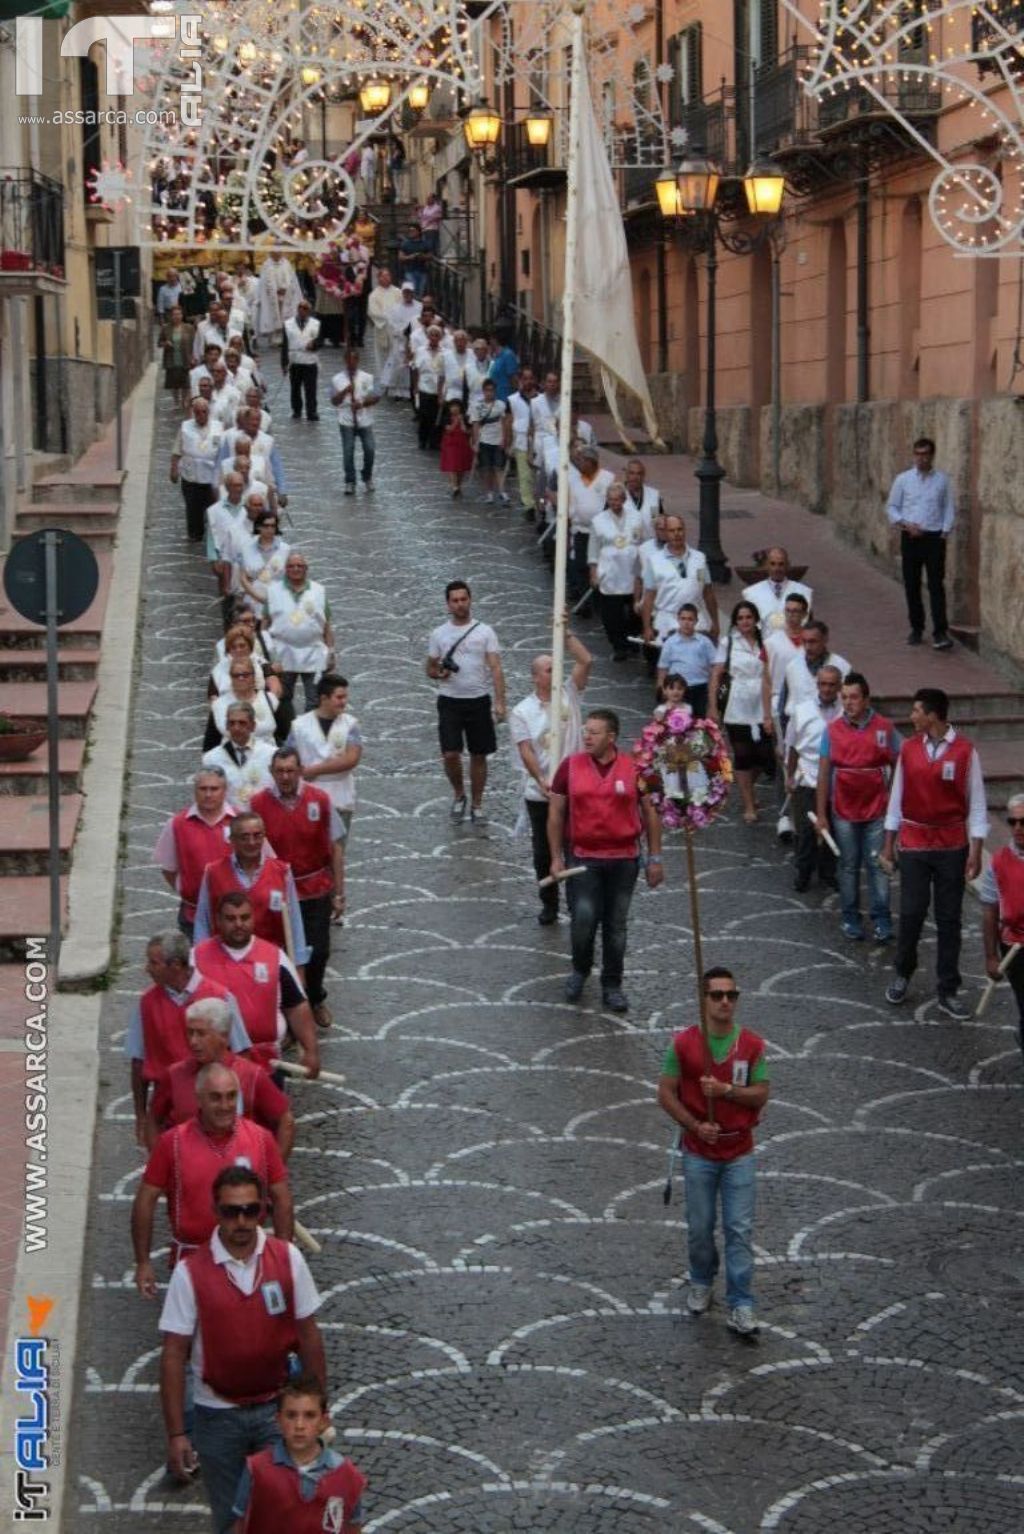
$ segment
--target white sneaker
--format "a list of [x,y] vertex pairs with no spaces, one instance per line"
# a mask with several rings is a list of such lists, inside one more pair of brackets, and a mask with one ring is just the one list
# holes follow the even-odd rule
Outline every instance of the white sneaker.
[[748,1337],[756,1336],[759,1332],[759,1327],[752,1305],[744,1304],[733,1308],[729,1313],[727,1324],[729,1329],[741,1336]]
[[784,814],[779,817],[777,824],[777,837],[781,840],[785,840],[792,839],[794,832],[794,828],[792,820],[788,815]]
[[488,505],[494,503],[494,496],[490,493],[483,496],[483,503]]
[[693,1283],[691,1282],[688,1288],[686,1300],[687,1311],[696,1315],[705,1313],[709,1308],[712,1302],[712,1286]]
[[503,492],[499,494],[499,499],[501,503],[506,505],[510,504],[510,498],[508,494]]

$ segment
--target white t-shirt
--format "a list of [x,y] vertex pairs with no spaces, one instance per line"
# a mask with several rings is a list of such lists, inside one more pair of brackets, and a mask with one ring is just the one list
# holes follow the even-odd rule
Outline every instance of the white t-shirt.
[[[525,799],[544,803],[545,797],[538,783],[526,770],[518,750],[520,742],[528,742],[532,745],[543,775],[549,781],[552,774],[550,755],[550,704],[543,703],[534,691],[520,702],[512,711],[509,719],[511,738],[515,751],[516,764],[523,777]],[[562,727],[563,735],[561,753],[563,759],[582,750],[582,724],[579,692],[571,678],[563,684]]]
[[[194,1384],[195,1404],[218,1409],[233,1408],[236,1404],[217,1395],[203,1380],[203,1346],[194,1289],[186,1261],[181,1261],[173,1269],[159,1322],[159,1331],[193,1338],[191,1361]],[[214,1261],[224,1265],[228,1277],[244,1295],[251,1295],[259,1278],[261,1256],[266,1243],[266,1233],[262,1228],[257,1231],[256,1249],[247,1262],[240,1262],[229,1255],[215,1230],[210,1243]],[[297,1320],[303,1320],[316,1313],[322,1302],[304,1258],[294,1245],[289,1242],[289,1259],[292,1277],[294,1314]]]
[[762,647],[742,639],[737,631],[730,636],[723,637],[719,644],[715,663],[725,665],[732,680],[724,717],[724,723],[760,727],[765,716],[762,695],[762,682],[766,665]]
[[[784,674],[787,696],[785,705],[787,714],[792,714],[799,702],[817,699],[817,671],[823,668],[819,666],[815,672],[811,672],[807,664],[805,649],[801,648],[787,666]],[[836,668],[843,679],[852,668],[848,660],[834,652],[829,651],[823,664]]]
[[573,464],[568,470],[569,510],[570,527],[573,533],[588,533],[595,518],[604,508],[608,489],[615,480],[610,470],[600,468],[591,481],[587,483],[578,469]]
[[697,631],[710,632],[711,622],[703,594],[710,578],[706,557],[698,550],[688,546],[680,556],[671,555],[667,547],[649,555],[644,568],[644,590],[655,592],[653,622],[659,642],[676,630],[679,607],[690,602],[698,608]]
[[794,643],[783,628],[775,630],[766,636],[764,642],[770,671],[773,712],[777,711],[779,698],[787,667],[799,652],[802,646]]
[[518,452],[527,450],[532,416],[530,399],[515,391],[509,397],[507,402],[512,418],[512,450]]
[[598,589],[605,595],[632,595],[635,580],[639,572],[639,548],[643,535],[642,515],[633,508],[624,508],[622,516],[616,516],[607,508],[597,515],[591,525],[587,554],[588,564],[597,565]]
[[490,401],[483,398],[470,409],[470,421],[480,426],[479,439],[482,444],[497,447],[502,446],[503,438],[504,417],[508,408],[506,402],[496,398]]
[[457,625],[449,620],[438,626],[430,635],[428,653],[431,658],[439,660],[445,656],[454,644],[458,644],[453,660],[460,670],[454,674],[445,673],[439,682],[439,694],[445,697],[467,699],[478,698],[492,692],[493,680],[487,656],[500,654],[500,646],[495,632],[489,625],[472,621],[468,624]]
[[342,402],[336,407],[339,424],[364,428],[373,425],[373,408],[365,406],[362,402],[376,392],[373,377],[368,371],[357,370],[353,381],[347,371],[338,372],[331,380],[332,395],[344,388],[349,388]]

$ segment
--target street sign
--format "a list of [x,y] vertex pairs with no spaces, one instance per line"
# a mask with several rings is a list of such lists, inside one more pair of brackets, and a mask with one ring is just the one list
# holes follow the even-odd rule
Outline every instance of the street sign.
[[[97,303],[97,318],[107,320],[114,320],[127,317],[124,299],[141,297],[140,251],[137,246],[98,248],[95,252],[95,288]],[[119,266],[120,283],[117,282],[117,270]],[[120,289],[120,304],[117,292],[118,285]]]
[[28,621],[41,625],[47,622],[46,561],[46,543],[48,532],[56,535],[56,626],[60,626],[73,621],[84,613],[93,601],[98,585],[98,566],[92,547],[75,533],[61,529],[45,529],[33,533],[14,544],[7,558],[4,570],[4,588],[6,596],[18,613]]

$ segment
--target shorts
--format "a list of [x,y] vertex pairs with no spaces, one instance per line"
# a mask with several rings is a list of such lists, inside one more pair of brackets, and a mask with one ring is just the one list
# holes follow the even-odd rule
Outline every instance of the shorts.
[[468,751],[471,756],[487,756],[496,753],[497,744],[492,713],[492,702],[489,693],[478,697],[465,699],[440,696],[437,700],[440,748],[443,753]]
[[506,455],[504,449],[499,445],[481,442],[478,447],[478,466],[482,469],[494,469],[499,470],[505,467],[506,461]]

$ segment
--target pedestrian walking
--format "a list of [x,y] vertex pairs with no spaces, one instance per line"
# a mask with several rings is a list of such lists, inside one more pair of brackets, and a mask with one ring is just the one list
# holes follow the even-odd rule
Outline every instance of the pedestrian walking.
[[164,387],[173,394],[172,404],[182,411],[187,410],[189,405],[189,379],[190,361],[195,338],[194,328],[183,319],[182,309],[176,304],[169,309],[160,340],[164,373]]
[[927,579],[933,631],[933,648],[941,651],[953,648],[948,628],[945,588],[946,545],[955,523],[955,506],[951,483],[947,475],[934,467],[935,443],[930,437],[920,437],[913,444],[913,467],[899,474],[893,482],[887,508],[889,523],[899,530],[901,563],[910,629],[907,643],[921,645],[926,619],[921,592],[922,575]]
[[671,674],[681,676],[686,683],[687,701],[695,717],[702,718],[708,715],[710,677],[717,655],[716,647],[708,635],[697,633],[698,609],[694,603],[686,602],[681,605],[677,614],[678,630],[664,640],[658,657],[657,674],[658,691],[663,693],[667,677]]
[[619,750],[620,720],[613,710],[601,708],[588,712],[582,731],[582,750],[565,758],[558,767],[550,786],[548,829],[551,874],[558,876],[567,870],[565,847],[567,835],[571,866],[586,869],[569,880],[567,893],[571,919],[572,970],[564,985],[566,1001],[578,1001],[593,966],[597,933],[601,930],[602,950],[601,979],[603,1006],[616,1013],[625,1013],[630,1005],[622,987],[629,910],[640,867],[640,836],[647,839],[646,880],[655,889],[664,879],[661,852],[661,822],[648,796],[640,797],[633,758]]
[[166,821],[154,847],[153,860],[160,868],[165,881],[179,896],[178,927],[189,939],[193,936],[196,902],[206,864],[225,853],[230,841],[230,823],[237,811],[227,802],[228,783],[224,769],[217,767],[203,767],[193,775],[193,803]]
[[200,886],[195,919],[195,941],[198,946],[212,934],[221,898],[230,891],[243,891],[252,903],[254,935],[258,938],[286,949],[296,966],[304,965],[309,955],[294,878],[289,863],[271,852],[264,823],[259,814],[250,809],[238,814],[231,824],[229,851],[206,866]]
[[[842,679],[836,667],[824,666],[817,674],[817,694],[816,699],[800,701],[789,719],[785,741],[786,759],[786,787],[791,799],[795,829],[794,890],[801,892],[808,890],[815,873],[820,884],[833,889],[836,884],[836,860],[811,818],[817,811],[818,785],[823,739],[829,726],[841,713],[839,694]],[[844,920],[843,931],[849,937],[864,936]]]
[[893,1006],[904,1003],[918,960],[918,942],[932,901],[937,935],[936,960],[937,1000],[940,1011],[957,1020],[967,1020],[971,1013],[958,994],[961,984],[959,963],[964,885],[978,877],[988,822],[981,765],[975,747],[948,723],[949,699],[942,689],[920,688],[913,697],[910,719],[915,734],[902,744],[886,810],[883,858],[891,863],[898,836],[901,895],[894,977],[886,991],[886,1000]]
[[733,753],[736,779],[740,789],[745,823],[754,824],[758,817],[754,788],[761,771],[774,771],[775,764],[769,671],[759,628],[757,608],[741,599],[732,610],[728,635],[720,640],[709,684],[709,716],[714,722],[724,724]]
[[331,379],[331,400],[337,409],[343,451],[345,494],[354,494],[356,485],[356,442],[360,445],[362,456],[362,480],[367,491],[373,491],[373,474],[375,459],[375,444],[373,407],[381,399],[372,375],[359,367],[360,353],[351,347],[346,350],[344,368]]
[[983,910],[983,930],[986,970],[991,980],[999,979],[1001,965],[1013,946],[1021,948],[1005,969],[1005,975],[1011,987],[1018,1010],[1018,1038],[1024,1052],[1024,793],[1010,796],[1007,807],[1007,822],[1011,837],[1010,844],[997,850],[982,875],[978,887]]
[[333,655],[333,640],[330,607],[324,587],[320,582],[310,579],[308,563],[304,555],[292,548],[287,557],[283,578],[272,582],[268,588],[263,624],[271,640],[275,659],[282,668],[282,703],[292,703],[297,682],[301,680],[306,709],[314,707],[316,702],[316,681],[328,667]]
[[255,734],[255,709],[250,702],[235,702],[228,706],[226,714],[226,734],[222,744],[203,754],[203,766],[207,768],[217,767],[223,771],[228,785],[227,802],[238,811],[248,810],[254,795],[271,782],[270,768],[275,748],[271,742],[258,739]]
[[787,601],[792,595],[804,598],[805,614],[810,612],[814,594],[810,587],[791,578],[788,550],[780,546],[772,546],[764,556],[765,578],[743,589],[741,594],[743,598],[754,603],[760,615],[760,626],[767,642],[768,636],[785,626],[785,610]]
[[504,491],[499,491],[499,478],[505,466],[508,446],[511,439],[511,420],[506,403],[497,397],[495,382],[488,377],[482,380],[480,401],[471,411],[473,446],[484,490],[484,504],[493,504],[497,494],[505,504],[510,499]]
[[614,480],[607,488],[605,508],[593,518],[588,538],[587,557],[591,589],[596,591],[600,617],[616,663],[630,659],[629,638],[637,626],[634,604],[635,587],[639,576],[639,547],[643,540],[643,515],[627,503],[627,491],[622,483]]
[[185,511],[187,535],[190,542],[205,541],[207,508],[217,499],[215,484],[217,463],[223,432],[219,423],[211,421],[209,402],[197,395],[191,402],[191,418],[184,421],[178,431],[171,452],[169,475],[172,482],[181,484]]
[[440,746],[445,773],[454,795],[449,817],[456,825],[465,819],[467,808],[462,759],[464,749],[470,757],[470,821],[478,825],[487,824],[482,802],[488,774],[487,760],[497,749],[494,720],[503,721],[506,714],[505,683],[497,637],[492,627],[471,617],[471,590],[463,580],[450,581],[444,591],[449,618],[431,632],[425,669],[428,677],[439,682],[437,703]]
[[309,1374],[290,1379],[278,1396],[276,1422],[279,1440],[248,1458],[232,1505],[240,1534],[278,1534],[285,1528],[292,1534],[320,1534],[324,1529],[343,1534],[360,1534],[363,1521],[363,1495],[367,1480],[350,1461],[321,1441],[331,1425],[323,1383]]
[[320,320],[313,316],[309,301],[303,297],[298,303],[295,317],[284,321],[281,357],[282,373],[289,376],[292,420],[301,420],[304,403],[308,421],[319,420],[317,395],[319,371],[316,349],[321,329]]
[[448,419],[441,435],[440,467],[442,473],[448,475],[452,499],[461,497],[463,480],[472,470],[474,462],[473,446],[466,423],[461,402],[453,400],[448,405]]
[[742,1337],[754,1338],[759,1330],[753,1298],[754,1253],[753,1240],[756,1188],[753,1130],[771,1092],[763,1039],[735,1021],[740,993],[731,970],[722,965],[706,969],[703,979],[704,1020],[678,1033],[667,1050],[658,1089],[658,1104],[683,1131],[682,1139],[689,1266],[686,1308],[695,1316],[706,1313],[712,1304],[714,1283],[720,1264],[715,1228],[720,1206],[724,1249],[728,1327]]

